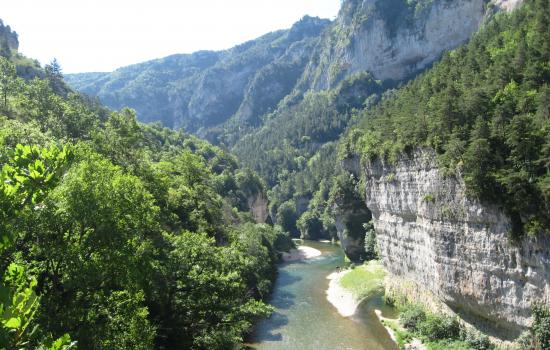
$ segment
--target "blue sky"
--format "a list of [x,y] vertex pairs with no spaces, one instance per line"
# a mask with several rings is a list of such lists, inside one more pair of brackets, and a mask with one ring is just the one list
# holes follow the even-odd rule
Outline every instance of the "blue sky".
[[287,28],[306,14],[334,20],[340,6],[340,0],[142,0],[1,0],[0,18],[18,32],[21,52],[30,57],[38,59],[43,64],[57,58],[65,73],[97,71],[111,71],[121,66],[178,53],[188,53],[203,49],[216,50],[225,49],[277,29]]

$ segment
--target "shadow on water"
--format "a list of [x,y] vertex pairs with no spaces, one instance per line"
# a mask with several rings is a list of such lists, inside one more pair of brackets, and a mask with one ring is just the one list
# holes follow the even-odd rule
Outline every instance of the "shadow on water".
[[[295,294],[285,290],[285,287],[289,286],[302,280],[302,277],[294,275],[292,273],[280,268],[275,286],[275,292],[272,297],[270,304],[280,311],[291,309],[295,304]],[[257,342],[272,341],[282,341],[282,334],[276,331],[289,323],[288,317],[280,312],[276,311],[264,320],[263,319],[261,333],[256,330],[252,331],[252,336]],[[256,348],[248,346],[247,349],[254,349]],[[286,263],[280,266],[288,265]]]
[[282,288],[298,282],[302,280],[302,277],[295,275],[288,271],[281,269],[279,269],[279,270],[276,283],[275,288]]
[[287,325],[289,321],[288,317],[278,312],[275,312],[268,318],[269,322],[269,327],[263,329],[261,335],[254,335],[255,341],[282,341],[282,334],[276,331],[280,328]]
[[278,293],[277,298],[274,299],[269,303],[277,309],[286,310],[291,308],[295,303],[294,301],[295,297],[292,293],[283,291],[283,292]]

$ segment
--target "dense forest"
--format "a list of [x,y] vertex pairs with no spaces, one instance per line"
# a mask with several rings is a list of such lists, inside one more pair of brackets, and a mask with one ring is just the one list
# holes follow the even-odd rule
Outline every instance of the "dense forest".
[[410,152],[419,147],[429,147],[437,151],[440,166],[451,176],[461,173],[471,194],[485,201],[503,205],[513,222],[513,230],[516,238],[524,233],[534,235],[550,231],[550,7],[548,0],[529,1],[513,14],[501,13],[473,38],[469,44],[446,54],[433,68],[397,91],[374,108],[367,109],[362,113],[360,126],[349,132],[340,149],[340,157],[345,158],[353,154],[360,154],[366,159],[380,157],[392,162],[404,153]]
[[[10,46],[0,58],[0,179],[0,268],[3,272],[0,287],[1,315],[0,343],[4,349],[38,348],[65,349],[78,345],[80,349],[228,348],[240,343],[254,320],[270,313],[271,308],[262,301],[270,292],[275,277],[279,251],[288,249],[291,243],[284,231],[265,224],[257,224],[249,211],[248,200],[265,192],[264,184],[256,174],[240,167],[233,155],[181,131],[172,131],[157,124],[145,125],[137,122],[133,110],[110,111],[91,99],[74,92],[65,84],[60,67],[55,61],[42,68],[18,53],[16,47]],[[34,71],[34,77],[16,73]],[[8,27],[1,33],[12,33]]]

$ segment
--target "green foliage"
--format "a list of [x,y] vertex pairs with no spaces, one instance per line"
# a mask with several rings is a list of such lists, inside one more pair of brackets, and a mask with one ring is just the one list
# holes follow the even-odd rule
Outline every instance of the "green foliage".
[[[426,313],[419,305],[406,305],[400,315],[399,322],[404,328],[391,321],[385,321],[385,324],[391,327],[395,334],[400,348],[406,348],[407,344],[416,338],[421,339],[426,348],[430,350],[490,350],[495,349],[495,345],[490,342],[488,337],[474,330],[459,328],[459,333],[457,330],[458,324],[449,326],[448,322],[452,323],[452,319],[446,316],[440,316]],[[434,324],[439,321],[443,323],[439,326]],[[428,333],[423,335],[421,327],[424,327],[423,331]]]
[[[71,156],[70,148],[66,147],[62,149],[53,146],[48,149],[44,148],[24,146],[18,144],[15,149],[8,157],[0,172],[0,216],[1,220],[0,231],[0,252],[3,253],[12,246],[15,237],[12,232],[29,207],[40,205],[45,196],[57,183]],[[39,298],[34,291],[37,284],[36,278],[28,276],[25,270],[21,265],[12,262],[7,266],[0,283],[0,347],[8,349],[17,349],[28,344],[37,327],[32,332],[28,332],[30,326],[35,320],[35,315],[39,307]],[[70,348],[70,344],[63,338],[54,342],[51,348]]]
[[83,349],[150,349],[155,348],[226,349],[239,345],[255,319],[269,314],[271,310],[263,301],[270,293],[275,275],[279,252],[293,246],[288,235],[278,228],[250,223],[248,202],[251,197],[266,197],[263,181],[251,170],[241,169],[233,155],[180,131],[173,131],[160,126],[139,124],[132,110],[108,111],[96,102],[66,89],[59,65],[53,62],[39,75],[27,80],[16,79],[19,85],[7,95],[5,117],[0,117],[0,267],[4,272],[0,289],[0,348],[71,349],[77,345]]
[[550,348],[550,308],[542,304],[538,304],[533,306],[532,313],[533,311],[533,322],[532,329],[535,337],[535,344],[537,349],[545,349]]
[[[213,240],[205,235],[185,232],[177,236],[169,238],[170,248],[165,272],[175,276],[169,280],[173,282],[166,291],[171,297],[167,306],[171,314],[165,316],[171,318],[170,341],[171,346],[181,346],[185,348],[209,348],[224,349],[242,341],[242,335],[251,325],[251,320],[268,314],[271,309],[266,305],[247,297],[247,289],[246,278],[251,278],[250,274],[261,274],[261,271],[255,271],[254,259],[262,259],[262,254],[256,257],[242,253],[241,249],[256,249],[256,253],[268,254],[267,248],[256,246],[250,241],[242,242],[236,247],[218,247]],[[264,265],[269,265],[269,260],[263,260]],[[254,239],[247,236],[247,240]],[[194,337],[187,337],[190,333]]]
[[420,305],[406,304],[401,310],[399,318],[399,322],[404,328],[408,330],[409,334],[406,338],[409,339],[416,337],[422,339],[429,349],[491,350],[496,348],[487,336],[473,329],[461,326],[457,318],[444,315],[440,315],[426,312]]
[[422,202],[429,203],[433,203],[431,204],[435,203],[435,196],[433,194],[429,193],[424,196],[422,200],[424,201]]
[[404,349],[406,345],[407,344],[412,341],[414,337],[412,333],[405,330],[401,327],[395,321],[391,320],[386,320],[386,319],[381,322],[386,326],[391,328],[395,336],[397,345],[398,345],[399,349]]
[[358,300],[366,299],[383,292],[383,281],[386,273],[380,261],[371,261],[357,267],[354,263],[349,264],[352,271],[347,273],[341,278],[339,282],[342,287],[352,292]]
[[379,253],[378,246],[376,238],[376,234],[372,220],[368,223],[362,225],[365,230],[365,260],[375,260],[379,258]]
[[475,350],[475,349],[465,342],[460,340],[440,340],[438,341],[428,342],[426,347],[430,350]]
[[446,339],[457,339],[460,334],[460,325],[457,319],[449,316],[445,316],[433,315],[429,314],[431,315],[427,315],[426,319],[418,324],[417,323],[418,332],[429,340],[432,341]]
[[73,342],[68,334],[66,334],[61,337],[55,341],[53,343],[50,348],[50,350],[67,350],[76,348],[76,342]]
[[0,343],[4,348],[14,349],[20,346],[24,346],[28,340],[28,330],[39,306],[39,299],[34,291],[37,283],[36,279],[28,279],[23,267],[12,262],[7,268],[0,284],[0,308],[1,316]]
[[491,342],[488,336],[479,332],[472,330],[468,329],[468,330],[462,332],[461,337],[462,341],[473,349],[480,350],[490,350],[495,349],[495,345]]
[[1,111],[5,113],[9,112],[8,107],[8,97],[13,94],[18,84],[15,65],[5,58],[0,56],[0,95],[2,102],[2,107]]
[[399,320],[400,324],[404,327],[413,331],[417,331],[420,324],[426,321],[427,317],[424,309],[417,305],[410,305],[401,312],[399,316]]
[[293,234],[297,233],[296,222],[296,208],[295,204],[291,201],[287,201],[281,205],[278,209],[277,214],[277,224],[281,226],[284,231]]
[[323,228],[323,224],[317,214],[312,211],[306,211],[298,220],[296,224],[301,233],[301,238],[308,239],[313,239],[322,237]]
[[531,350],[535,348],[534,343],[533,334],[529,331],[525,331],[521,333],[521,334],[515,341],[519,348],[519,350]]
[[550,38],[548,0],[532,0],[511,14],[500,14],[473,37],[469,44],[446,54],[434,67],[381,102],[378,107],[364,110],[361,127],[349,133],[341,147],[341,155],[344,159],[354,153],[358,153],[368,160],[378,156],[393,162],[400,155],[416,148],[429,147],[437,152],[441,167],[449,174],[462,173],[470,194],[483,200],[502,204],[513,221],[513,233],[519,236],[524,232],[535,235],[548,231],[550,214],[548,206],[548,181],[549,173],[547,147],[550,141],[549,95],[550,72],[549,57]]

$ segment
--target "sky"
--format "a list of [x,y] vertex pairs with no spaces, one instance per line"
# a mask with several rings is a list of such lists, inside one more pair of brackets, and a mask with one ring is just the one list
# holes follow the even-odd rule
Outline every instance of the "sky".
[[19,34],[20,52],[45,64],[56,58],[60,63],[64,73],[100,71],[111,71],[119,67],[177,53],[189,53],[199,50],[219,50],[228,48],[275,30],[288,28],[306,14],[323,18],[335,19],[342,0],[92,0],[0,0],[0,18]]

